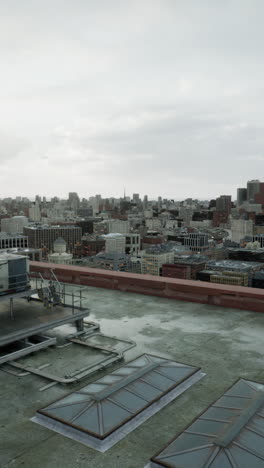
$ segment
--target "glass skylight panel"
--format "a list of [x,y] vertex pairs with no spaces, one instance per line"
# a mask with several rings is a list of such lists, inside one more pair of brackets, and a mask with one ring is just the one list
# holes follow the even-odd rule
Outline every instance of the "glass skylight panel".
[[124,425],[128,433],[170,401],[176,397],[204,375],[198,368],[155,356],[145,354],[140,357],[126,364],[94,382],[38,411],[34,420],[79,440],[82,433],[81,441],[85,443],[83,435],[91,437],[86,442],[88,446],[93,438],[98,443],[92,445],[99,449],[103,447],[103,441],[113,434],[113,441],[121,437],[117,430],[122,430],[124,437]]
[[264,385],[240,379],[220,398],[211,406],[163,450],[151,460],[148,468],[168,467],[173,468],[215,468],[259,468],[264,467]]

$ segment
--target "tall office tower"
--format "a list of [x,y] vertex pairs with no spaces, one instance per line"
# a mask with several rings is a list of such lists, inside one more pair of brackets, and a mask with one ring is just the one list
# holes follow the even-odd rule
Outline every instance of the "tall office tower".
[[231,202],[231,195],[222,195],[216,199],[216,211],[220,211],[230,214],[231,210],[232,203]]
[[252,180],[247,182],[247,200],[250,201],[254,201],[254,197],[258,192],[259,194],[260,186],[260,181],[258,180]]
[[245,188],[238,188],[237,191],[237,206],[239,206],[244,203],[243,202],[247,201],[247,189]]
[[140,200],[139,194],[138,193],[134,193],[133,196],[133,203],[139,204]]
[[70,207],[73,211],[77,211],[77,210],[80,206],[80,200],[78,194],[75,192],[69,192],[68,201]]
[[256,195],[255,193],[254,199],[255,203],[263,205],[262,206],[263,209],[264,207],[264,184],[262,181],[259,185],[259,191]]
[[41,220],[41,213],[38,200],[29,208],[29,218],[31,221],[38,222]]
[[148,197],[149,196],[145,195],[143,201],[143,209],[146,210],[148,206]]

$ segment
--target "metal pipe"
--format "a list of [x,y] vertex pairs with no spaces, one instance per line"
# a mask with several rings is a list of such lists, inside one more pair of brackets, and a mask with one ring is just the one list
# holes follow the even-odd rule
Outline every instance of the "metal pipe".
[[13,321],[14,319],[13,304],[13,298],[10,298],[10,316]]

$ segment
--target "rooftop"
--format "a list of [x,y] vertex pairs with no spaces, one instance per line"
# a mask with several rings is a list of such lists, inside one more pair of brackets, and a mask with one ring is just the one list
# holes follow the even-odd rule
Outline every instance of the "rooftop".
[[[182,431],[209,406],[218,399],[240,378],[264,384],[263,355],[263,314],[247,311],[188,302],[139,294],[134,294],[89,286],[83,290],[83,304],[91,310],[89,320],[99,323],[102,333],[137,342],[137,346],[126,353],[125,362],[130,361],[145,353],[201,368],[206,376],[120,441],[105,453],[101,453],[95,450],[31,422],[37,411],[94,381],[113,371],[117,364],[104,371],[77,384],[64,386],[59,384],[47,387],[47,380],[40,376],[29,374],[17,376],[6,366],[0,368],[1,386],[1,423],[0,432],[2,445],[1,456],[1,468],[21,467],[26,468],[36,467],[45,468],[57,467],[72,468],[137,468],[144,467],[155,453],[162,450],[167,443]],[[53,364],[54,350],[48,349],[23,358],[24,363],[38,367]],[[77,363],[73,347],[60,349],[58,365],[64,374]],[[52,336],[71,332],[71,325],[65,325],[54,332],[44,334]],[[84,357],[78,354],[79,366],[86,365],[89,354]],[[67,289],[70,294],[76,287],[68,284]]]
[[44,225],[31,225],[25,226],[26,229],[35,230],[49,230],[64,229],[62,230],[69,229],[80,230],[82,229],[78,226],[72,225],[48,225],[42,224]]
[[253,268],[261,268],[264,264],[260,262],[238,261],[240,260],[218,260],[220,261],[215,260],[211,260],[207,262],[207,266],[211,268],[220,268],[218,267],[225,268],[230,268],[240,270],[250,270]]
[[28,237],[21,234],[17,233],[12,233],[0,232],[0,239],[17,238],[25,239]]

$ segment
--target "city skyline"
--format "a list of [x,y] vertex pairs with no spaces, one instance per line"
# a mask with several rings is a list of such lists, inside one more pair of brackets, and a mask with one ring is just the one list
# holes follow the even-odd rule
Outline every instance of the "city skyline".
[[[125,199],[123,198],[132,200],[134,195],[143,201],[147,196],[147,201],[157,201],[160,197],[169,201],[179,202],[191,199],[192,200],[196,200],[202,202],[206,202],[211,200],[215,200],[220,197],[225,196],[231,197],[232,201],[237,201],[238,191],[247,191],[249,188],[249,184],[263,184],[262,180],[256,178],[251,180],[244,180],[242,184],[238,187],[234,187],[231,194],[226,194],[220,193],[216,196],[203,199],[198,197],[194,197],[188,196],[184,198],[167,197],[162,194],[151,196],[147,193],[138,193],[134,191],[128,192],[126,188],[127,187],[123,187],[123,193],[119,196],[115,196],[111,194],[106,196],[103,194],[93,193],[95,194],[86,194],[82,195],[77,191],[65,193],[59,198],[57,192],[49,196],[45,194],[36,193],[34,196],[29,197],[25,194],[12,196],[2,197],[0,195],[0,200],[8,198],[17,199],[21,199],[25,198],[32,202],[39,198],[46,199],[44,200],[49,201],[54,198],[58,198],[64,201],[68,200],[71,195],[77,195],[80,200],[84,199],[88,201],[93,198],[100,197],[104,200],[105,199],[114,199],[118,200]],[[236,193],[233,197],[232,193]]]
[[188,197],[204,199],[214,198],[223,192],[234,196],[233,187],[240,187],[246,178],[252,179],[263,169],[263,84],[264,72],[262,56],[263,31],[262,24],[263,3],[259,1],[205,2],[201,5],[194,0],[187,3],[165,0],[122,2],[115,0],[107,2],[49,0],[41,4],[31,0],[24,2],[13,0],[0,4],[0,38],[2,71],[0,79],[0,175],[1,197],[24,192],[29,198],[40,192],[49,196],[56,192],[59,197],[70,191],[78,191],[82,197],[87,193],[101,193],[105,196],[121,196],[124,184],[129,192],[148,193],[151,198],[158,192],[167,198],[183,199]]

